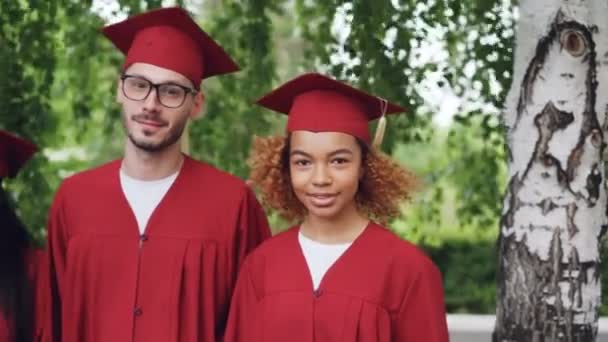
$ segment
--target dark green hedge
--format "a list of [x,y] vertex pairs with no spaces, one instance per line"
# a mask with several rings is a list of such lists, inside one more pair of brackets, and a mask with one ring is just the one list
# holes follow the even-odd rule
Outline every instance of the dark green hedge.
[[[421,246],[435,262],[441,271],[443,276],[446,305],[449,313],[477,313],[494,314],[496,305],[496,270],[497,260],[495,243],[489,242],[447,241],[440,247]],[[603,260],[602,267],[602,300],[601,315],[608,315],[608,261]],[[608,248],[604,243],[602,255],[608,255]]]

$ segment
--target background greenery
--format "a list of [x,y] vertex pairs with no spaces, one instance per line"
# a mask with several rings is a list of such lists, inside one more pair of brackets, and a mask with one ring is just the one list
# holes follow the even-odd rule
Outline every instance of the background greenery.
[[[252,136],[281,133],[285,119],[251,104],[254,100],[282,82],[302,72],[315,70],[328,73],[407,107],[410,113],[389,118],[388,134],[383,149],[424,177],[426,187],[413,204],[404,207],[404,216],[390,224],[394,231],[425,248],[442,270],[449,312],[493,313],[495,305],[496,237],[506,170],[503,147],[503,134],[499,113],[511,80],[513,35],[517,17],[516,0],[373,0],[340,1],[274,0],[201,0],[173,2],[190,9],[202,26],[241,64],[242,72],[205,81],[203,87],[207,99],[204,118],[190,124],[191,155],[246,178],[246,160]],[[114,101],[116,81],[122,57],[97,31],[105,23],[172,2],[150,0],[88,1],[60,0],[0,1],[0,126],[38,143],[43,149],[15,180],[7,181],[24,220],[39,240],[43,242],[46,214],[56,188],[65,176],[120,156],[123,140],[119,109]],[[449,112],[454,114],[450,124],[438,124],[436,119]],[[285,228],[287,224],[270,215],[276,231]],[[441,103],[439,96],[449,94],[455,101]]]

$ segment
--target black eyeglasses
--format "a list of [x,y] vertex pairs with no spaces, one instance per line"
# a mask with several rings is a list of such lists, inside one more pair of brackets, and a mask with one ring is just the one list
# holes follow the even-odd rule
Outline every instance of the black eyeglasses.
[[122,92],[127,98],[136,101],[141,101],[146,99],[154,88],[155,89],[157,99],[161,105],[170,108],[177,108],[183,105],[188,94],[195,94],[198,92],[191,88],[173,83],[162,83],[156,84],[140,76],[128,75],[121,75],[122,85]]

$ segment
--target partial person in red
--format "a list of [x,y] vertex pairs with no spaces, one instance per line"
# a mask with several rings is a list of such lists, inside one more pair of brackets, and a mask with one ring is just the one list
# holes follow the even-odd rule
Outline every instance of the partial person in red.
[[201,81],[209,77],[236,71],[238,65],[180,8],[166,8],[151,11],[103,28],[103,33],[126,57],[117,85],[116,99],[122,107],[122,120],[127,138],[123,158],[67,178],[58,190],[51,209],[48,227],[48,247],[52,277],[53,303],[52,328],[56,342],[122,342],[126,341],[165,342],[205,342],[222,340],[231,296],[239,268],[246,254],[270,235],[265,214],[249,188],[239,179],[183,154],[180,149],[180,141],[186,122],[200,112],[204,101],[200,88]]
[[47,302],[42,294],[48,277],[44,273],[43,252],[35,246],[32,238],[17,215],[9,195],[1,183],[3,179],[14,177],[22,166],[30,159],[37,150],[35,145],[8,132],[0,130],[0,261],[0,316],[0,342],[23,342],[44,341],[42,332],[43,322]]
[[372,145],[367,122],[388,114],[404,111],[400,107],[322,75],[313,73],[301,76],[283,85],[258,101],[260,105],[288,115],[287,136],[257,138],[251,159],[251,182],[261,190],[263,202],[299,224],[266,242],[247,257],[241,270],[232,302],[225,342],[448,342],[441,276],[434,263],[413,245],[401,239],[381,224],[399,213],[400,204],[409,198],[417,185],[416,177],[376,149],[382,134]]

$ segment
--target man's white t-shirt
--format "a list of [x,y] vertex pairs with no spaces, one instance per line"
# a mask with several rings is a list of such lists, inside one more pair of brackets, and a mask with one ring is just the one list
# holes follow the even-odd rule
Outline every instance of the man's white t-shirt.
[[167,177],[157,180],[149,181],[145,181],[133,178],[127,175],[120,169],[120,180],[122,189],[129,204],[137,220],[140,234],[144,235],[149,218],[169,189],[179,174],[179,171]]

